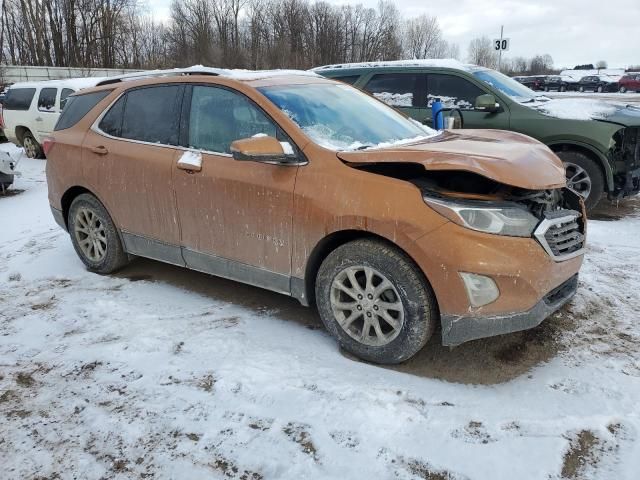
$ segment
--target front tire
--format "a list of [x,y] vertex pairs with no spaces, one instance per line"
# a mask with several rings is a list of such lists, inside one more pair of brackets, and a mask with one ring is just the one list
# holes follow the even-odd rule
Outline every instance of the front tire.
[[585,90],[586,89],[582,86],[579,87],[579,92],[583,93]]
[[597,204],[600,200],[604,192],[605,179],[602,170],[596,162],[582,152],[569,150],[556,153],[564,164],[567,178],[567,186],[575,191],[583,198],[587,212],[591,211]]
[[315,292],[318,311],[325,326],[345,350],[367,361],[383,364],[395,364],[405,361],[422,349],[433,333],[438,316],[437,304],[433,291],[421,271],[406,254],[395,247],[376,240],[364,239],[350,242],[339,247],[329,254],[322,264],[317,275]]
[[123,247],[117,230],[106,209],[96,197],[90,194],[82,194],[74,199],[69,210],[68,219],[69,231],[73,245],[79,257],[90,271],[102,274],[108,274],[116,271],[128,263],[128,257]]
[[619,88],[619,92],[624,94],[624,93],[628,92],[627,91],[626,87],[622,86]]
[[602,93],[604,89],[602,86],[598,86],[597,88],[597,92],[600,93]]

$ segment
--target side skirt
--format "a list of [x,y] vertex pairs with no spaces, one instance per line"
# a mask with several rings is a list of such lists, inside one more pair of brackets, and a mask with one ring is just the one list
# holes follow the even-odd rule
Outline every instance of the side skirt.
[[161,242],[156,240],[122,231],[122,236],[125,250],[129,253],[135,255],[165,262],[205,273],[251,285],[294,297],[304,305],[309,305],[303,287],[304,280],[263,269],[237,261],[214,255],[199,252],[186,248]]

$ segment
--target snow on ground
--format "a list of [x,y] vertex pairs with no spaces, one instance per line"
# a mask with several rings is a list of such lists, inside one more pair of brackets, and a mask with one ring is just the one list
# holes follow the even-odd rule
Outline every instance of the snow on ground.
[[640,328],[638,324],[640,273],[640,202],[626,202],[624,209],[610,209],[589,224],[589,248],[579,292],[569,307],[530,332],[473,342],[451,350],[439,346],[436,340],[406,365],[389,369],[358,362],[342,354],[311,311],[283,296],[142,259],[117,275],[102,277],[85,271],[66,234],[55,225],[48,209],[43,161],[24,159],[14,193],[0,198],[0,462],[3,479],[47,478],[112,479],[140,478],[329,479],[544,479],[573,478],[634,480],[640,467]]

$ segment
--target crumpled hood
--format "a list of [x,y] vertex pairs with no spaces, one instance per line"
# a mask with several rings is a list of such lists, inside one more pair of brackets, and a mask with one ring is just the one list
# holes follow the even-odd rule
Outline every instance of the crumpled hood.
[[473,172],[501,183],[526,189],[539,190],[564,187],[566,183],[564,167],[559,159],[548,147],[534,139],[521,134],[498,130],[458,130],[444,132],[440,135],[411,144],[378,149],[355,151],[342,151],[337,153],[338,157],[348,163],[358,164],[387,163],[415,163],[422,164],[426,170],[448,170]]
[[583,99],[577,98],[553,98],[549,99],[543,96],[544,99],[531,103],[522,103],[522,105],[536,110],[545,115],[566,120],[594,120],[610,122],[621,124],[625,126],[640,126],[640,108],[636,105],[626,104],[620,101],[616,101],[587,98]]
[[640,108],[636,105],[628,105],[619,108],[611,115],[604,120],[617,123],[627,126],[640,126]]

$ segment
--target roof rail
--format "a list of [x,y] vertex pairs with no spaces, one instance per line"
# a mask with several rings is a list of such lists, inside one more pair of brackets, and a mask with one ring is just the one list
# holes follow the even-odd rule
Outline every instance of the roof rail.
[[189,68],[181,68],[162,70],[143,71],[114,77],[107,78],[97,83],[96,86],[108,85],[122,82],[123,81],[134,80],[143,78],[169,76],[190,75],[204,75],[219,76],[222,72],[222,70],[204,67],[198,68],[191,67]]

